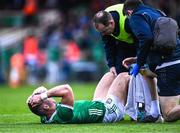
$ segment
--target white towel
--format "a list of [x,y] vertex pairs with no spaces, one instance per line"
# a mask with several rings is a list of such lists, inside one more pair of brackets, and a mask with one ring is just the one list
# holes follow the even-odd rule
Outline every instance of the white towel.
[[125,107],[125,111],[127,115],[128,115],[135,120],[137,120],[137,104],[135,98],[136,87],[135,86],[135,81],[136,81],[134,76],[131,76],[129,83],[128,91],[127,102]]
[[132,76],[131,76],[129,84],[128,93],[127,102],[125,108],[127,116],[128,115],[135,120],[137,120],[138,111],[137,108],[137,104],[138,102],[146,104],[145,105],[145,110],[148,115],[150,110],[151,104],[151,98],[150,91],[146,82],[141,74],[138,74],[136,77]]
[[[145,103],[145,107],[146,115],[149,115],[150,114],[151,104],[152,98],[151,100],[151,95],[150,90],[146,81],[140,73],[138,76],[139,80],[140,79],[142,87],[141,89],[143,90],[144,100],[143,104],[144,103]],[[139,99],[141,98],[137,99],[137,102],[140,102],[141,99]],[[136,81],[136,85],[138,83],[140,83]],[[140,93],[142,94],[141,91]],[[137,78],[136,80],[138,80]]]

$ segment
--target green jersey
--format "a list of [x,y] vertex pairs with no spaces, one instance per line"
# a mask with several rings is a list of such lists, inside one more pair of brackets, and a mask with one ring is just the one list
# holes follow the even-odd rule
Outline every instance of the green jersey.
[[58,103],[56,106],[56,110],[48,121],[46,117],[42,117],[41,120],[42,123],[95,123],[102,122],[104,117],[106,108],[105,109],[104,103],[98,101],[94,101],[78,100],[80,101],[75,101],[74,105],[74,109],[71,107]]

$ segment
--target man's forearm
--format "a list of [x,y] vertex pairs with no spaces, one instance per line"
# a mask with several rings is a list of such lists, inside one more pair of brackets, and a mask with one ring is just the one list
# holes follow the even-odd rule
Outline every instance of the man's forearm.
[[73,106],[74,100],[74,96],[72,90],[72,88],[67,84],[65,85],[61,85],[54,87],[47,91],[41,94],[41,98],[42,100],[47,98],[54,97],[60,97],[62,98],[61,103],[64,104],[68,105]]
[[141,45],[140,49],[137,55],[137,63],[139,66],[143,66],[144,64],[145,62],[146,64],[146,60],[149,52],[150,51],[151,43],[147,42],[146,44]]
[[49,97],[62,97],[66,95],[69,91],[73,91],[72,90],[70,86],[66,84],[67,85],[61,85],[54,87],[47,91],[48,98]]

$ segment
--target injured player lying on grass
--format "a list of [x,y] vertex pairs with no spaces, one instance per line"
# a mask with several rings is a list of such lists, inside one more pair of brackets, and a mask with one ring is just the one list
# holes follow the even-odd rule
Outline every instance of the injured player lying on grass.
[[[60,85],[48,90],[46,88],[42,87],[37,88],[33,93],[28,99],[27,102],[30,110],[35,114],[41,117],[41,122],[44,123],[91,123],[106,122],[104,123],[116,122],[122,120],[125,114],[124,108],[127,96],[127,91],[129,79],[129,75],[126,73],[122,73],[115,77],[112,73],[108,72],[102,78],[98,84],[95,91],[92,101],[84,100],[79,100],[75,101],[72,89],[69,85]],[[51,97],[60,97],[61,101],[56,103],[56,101]]]
[[[95,90],[94,95],[92,101],[84,100],[79,100],[75,101],[72,89],[69,85],[60,85],[52,88],[48,90],[44,87],[40,87],[34,90],[33,94],[29,97],[27,101],[29,109],[35,114],[41,117],[41,122],[44,123],[97,123],[102,122],[106,123],[117,122],[123,120],[125,113],[125,107],[127,99],[127,93],[130,77],[127,73],[121,73],[117,76],[115,76],[111,72],[107,72],[102,78],[99,82]],[[57,102],[51,97],[60,97],[62,101]]]

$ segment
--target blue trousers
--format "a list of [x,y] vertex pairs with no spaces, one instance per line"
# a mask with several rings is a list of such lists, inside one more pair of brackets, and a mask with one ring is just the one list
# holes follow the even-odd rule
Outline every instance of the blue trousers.
[[161,96],[175,96],[180,95],[180,64],[174,64],[176,65],[167,66],[167,67],[156,70],[157,78],[158,81],[157,85],[158,83],[159,93],[158,91],[160,97]]

